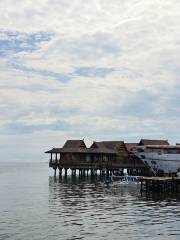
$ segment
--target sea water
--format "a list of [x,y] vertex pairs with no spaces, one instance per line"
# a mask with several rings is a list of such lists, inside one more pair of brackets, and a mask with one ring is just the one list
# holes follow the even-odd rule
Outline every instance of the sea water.
[[128,240],[135,239],[139,240],[144,239],[154,239],[158,240],[171,239],[180,239],[180,201],[178,196],[161,196],[157,193],[151,195],[141,194],[140,190],[136,187],[116,188],[108,188],[104,186],[103,181],[99,176],[93,178],[89,177],[81,177],[83,178],[69,176],[60,178],[53,176],[54,172],[48,168],[48,163],[0,163],[0,240],[10,239],[15,240],[56,239],[60,240],[85,239],[89,240],[100,239],[104,240],[108,239],[119,239]]

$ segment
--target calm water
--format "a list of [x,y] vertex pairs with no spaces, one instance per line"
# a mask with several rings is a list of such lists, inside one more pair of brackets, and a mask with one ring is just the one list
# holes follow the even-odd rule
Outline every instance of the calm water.
[[20,240],[61,239],[65,240],[69,239],[121,239],[125,240],[138,239],[180,239],[180,201],[175,197],[167,197],[154,195],[153,197],[140,196],[138,189],[109,189],[104,187],[99,179],[81,179],[68,177],[67,179],[54,179],[53,175],[53,171],[48,169],[48,163],[40,163],[23,164],[17,163],[15,164],[0,164],[0,239],[15,239]]

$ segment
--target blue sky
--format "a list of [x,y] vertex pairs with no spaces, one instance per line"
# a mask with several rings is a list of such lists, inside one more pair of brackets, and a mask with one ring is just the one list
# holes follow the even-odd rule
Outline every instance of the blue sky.
[[130,0],[89,0],[85,1],[55,0],[37,0],[35,5],[32,1],[16,0],[2,1],[0,5],[0,139],[1,161],[32,161],[47,160],[47,156],[42,153],[53,146],[61,146],[66,139],[75,139],[84,138],[88,145],[94,140],[123,140],[136,143],[141,138],[162,139],[168,139],[173,143],[180,142],[179,132],[178,128],[180,120],[179,100],[180,96],[180,32],[179,28],[180,10],[180,2],[176,0]]

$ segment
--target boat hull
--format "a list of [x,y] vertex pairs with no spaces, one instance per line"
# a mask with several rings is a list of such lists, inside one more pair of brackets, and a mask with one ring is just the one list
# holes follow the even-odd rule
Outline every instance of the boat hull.
[[159,173],[163,173],[167,174],[176,173],[178,169],[179,167],[180,169],[180,154],[167,154],[151,153],[146,152],[140,153],[141,152],[138,152],[134,153],[139,159],[143,161],[144,164],[148,166],[151,170],[153,174],[157,175]]
[[107,186],[112,187],[120,188],[129,187],[138,187],[140,183],[136,182],[114,182],[110,184]]

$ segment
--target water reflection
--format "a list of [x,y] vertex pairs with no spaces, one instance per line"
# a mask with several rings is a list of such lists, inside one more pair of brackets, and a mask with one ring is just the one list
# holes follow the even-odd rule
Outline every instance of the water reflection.
[[88,240],[101,239],[105,240],[107,239],[140,240],[145,238],[150,239],[162,240],[167,239],[180,239],[180,203],[179,199],[173,196],[160,196],[156,193],[155,195],[141,195],[136,189],[128,188],[121,189],[105,188],[100,178],[75,178],[69,177],[60,179],[52,177],[47,177],[49,173],[47,164],[33,164],[1,165],[0,178],[0,190],[1,194],[0,203],[0,239],[25,240],[47,240],[51,239],[55,240],[82,239]]
[[68,176],[70,177],[59,179],[54,179],[54,177],[49,177],[49,214],[56,217],[56,221],[62,226],[64,239],[94,239],[95,235],[99,239],[117,238],[121,236],[125,239],[140,239],[157,237],[155,239],[165,239],[165,236],[180,236],[179,226],[180,220],[179,221],[180,213],[179,208],[180,204],[177,199],[164,196],[152,195],[141,195],[139,190],[135,188],[105,188],[99,178],[78,178]]
[[141,197],[143,199],[146,201],[163,202],[163,201],[166,202],[179,202],[180,200],[180,195],[179,193],[167,192],[155,192],[149,191],[151,192],[142,192]]
[[[102,181],[99,181],[102,179],[96,178],[82,178],[76,177],[78,178],[73,178],[69,177],[60,179],[54,179],[54,177],[50,177],[49,180],[49,190],[50,196],[49,200],[56,200],[61,201],[62,205],[68,206],[72,204],[70,203],[73,203],[73,207],[76,203],[77,205],[82,203],[82,201],[87,202],[91,201],[93,203],[97,204],[100,199],[101,202],[107,202],[107,201],[112,199],[113,198],[117,200],[121,198],[121,203],[127,204],[126,203],[128,199],[128,195],[135,196],[135,195],[139,195],[139,191],[135,188],[128,189],[128,188],[121,189],[109,188],[105,187]],[[56,202],[53,203],[56,204]]]

